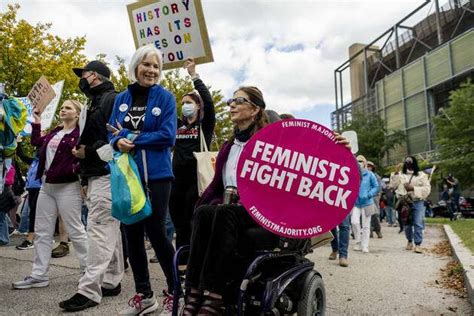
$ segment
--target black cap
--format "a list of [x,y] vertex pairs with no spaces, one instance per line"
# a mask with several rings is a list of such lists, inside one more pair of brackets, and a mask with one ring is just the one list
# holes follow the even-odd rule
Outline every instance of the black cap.
[[83,77],[82,76],[83,71],[93,71],[107,78],[110,78],[110,71],[108,67],[100,61],[95,60],[90,62],[83,68],[73,68],[74,73],[79,77]]

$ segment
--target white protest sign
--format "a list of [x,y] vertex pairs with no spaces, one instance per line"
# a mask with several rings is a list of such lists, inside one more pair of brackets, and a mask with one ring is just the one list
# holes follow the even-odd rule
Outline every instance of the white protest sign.
[[64,80],[61,81],[56,83],[52,86],[56,96],[54,98],[45,108],[41,115],[41,126],[43,130],[48,129],[50,128],[59,103],[64,85]]
[[37,82],[33,86],[27,96],[30,101],[32,106],[42,112],[46,106],[52,101],[55,96],[55,93],[52,87],[49,83],[45,76],[41,76]]
[[[62,90],[64,85],[64,80],[53,84],[52,88],[55,94],[55,96],[51,102],[47,104],[43,111],[41,115],[41,129],[45,130],[50,128],[60,99],[62,94]],[[21,136],[26,136],[31,135],[32,128],[30,123],[34,122],[33,115],[33,106],[30,101],[29,97],[22,97],[18,98],[24,103],[28,112],[27,121],[25,128],[21,132]]]
[[128,13],[136,48],[146,45],[150,43],[162,51],[163,57],[164,69],[169,69],[182,67],[184,61],[188,58],[193,58],[197,64],[201,63],[212,62],[213,58],[202,8],[201,0],[144,0],[127,5]]
[[351,146],[351,151],[354,155],[355,154],[359,151],[358,143],[358,140],[357,133],[354,131],[346,131],[342,133],[341,136],[345,137],[349,142]]
[[82,133],[84,130],[87,118],[87,106],[83,106],[81,110],[80,116],[79,117],[79,121],[80,135],[82,135]]

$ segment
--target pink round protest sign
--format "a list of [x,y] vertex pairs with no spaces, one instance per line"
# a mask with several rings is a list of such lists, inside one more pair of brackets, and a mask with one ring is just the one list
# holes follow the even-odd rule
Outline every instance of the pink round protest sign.
[[271,232],[288,238],[309,238],[329,231],[343,221],[350,212],[357,198],[359,189],[360,177],[357,162],[350,150],[336,143],[334,133],[329,129],[312,121],[296,119],[280,121],[267,126],[252,137],[245,146],[239,160],[237,171],[237,182],[241,202],[255,221]]

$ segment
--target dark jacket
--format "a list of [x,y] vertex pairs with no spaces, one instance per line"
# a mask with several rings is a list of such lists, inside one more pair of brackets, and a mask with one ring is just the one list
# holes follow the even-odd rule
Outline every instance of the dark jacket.
[[[46,183],[70,183],[78,180],[77,171],[78,160],[72,153],[72,149],[76,146],[79,135],[79,127],[76,127],[71,133],[64,135],[58,147],[53,160],[51,163],[50,169],[46,172]],[[38,169],[36,176],[38,180],[44,175],[45,170],[47,146],[49,142],[62,128],[61,126],[57,127],[45,136],[41,137],[41,128],[40,124],[32,123],[31,144],[37,147],[40,147],[40,155]]]
[[210,148],[211,141],[215,126],[215,111],[212,97],[208,89],[201,79],[197,79],[193,81],[195,89],[196,89],[201,97],[203,103],[201,111],[202,111],[202,117],[192,124],[188,124],[185,118],[178,119],[177,125],[178,127],[175,146],[173,156],[173,170],[176,176],[178,174],[184,177],[188,177],[191,171],[192,172],[196,173],[196,160],[192,152],[200,152],[200,129],[202,129],[208,148]]
[[108,164],[100,159],[96,151],[99,148],[108,143],[106,124],[109,120],[117,92],[115,90],[113,83],[109,82],[104,82],[98,86],[91,88],[91,92],[92,96],[91,103],[87,111],[87,116],[86,123],[78,144],[85,145],[85,158],[80,160],[80,172],[82,180],[95,176],[101,176],[109,174]]
[[216,157],[215,173],[212,181],[207,188],[203,193],[201,197],[196,204],[196,207],[202,205],[212,205],[221,204],[223,199],[224,188],[223,179],[223,169],[230,153],[231,148],[234,143],[225,142],[220,149],[217,158]]
[[25,188],[28,189],[37,189],[41,188],[41,179],[37,179],[36,176],[38,168],[39,162],[39,154],[38,150],[34,157],[30,157],[23,152],[22,143],[19,143],[17,149],[17,157],[21,159],[25,163],[29,166],[26,177],[26,181]]

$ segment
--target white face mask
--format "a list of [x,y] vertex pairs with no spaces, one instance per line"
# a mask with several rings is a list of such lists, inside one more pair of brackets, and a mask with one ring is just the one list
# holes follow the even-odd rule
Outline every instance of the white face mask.
[[184,117],[189,118],[193,117],[196,114],[197,110],[194,104],[192,103],[183,103],[182,108],[182,113]]

